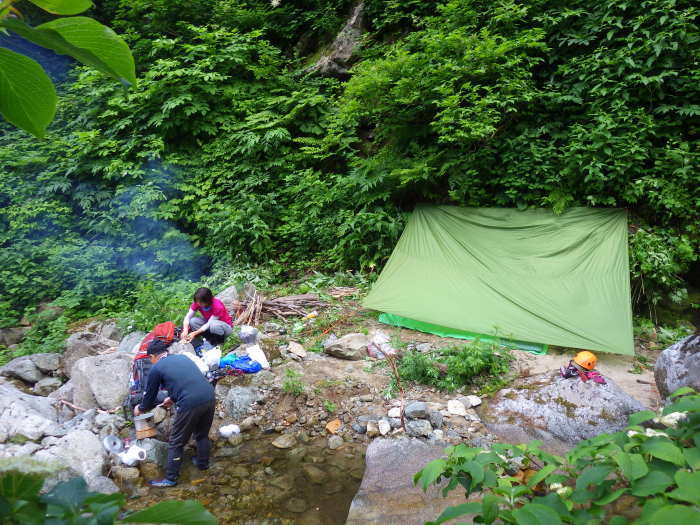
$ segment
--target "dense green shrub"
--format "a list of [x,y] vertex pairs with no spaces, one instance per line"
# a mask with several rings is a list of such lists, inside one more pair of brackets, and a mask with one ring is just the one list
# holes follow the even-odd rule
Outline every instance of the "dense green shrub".
[[505,380],[510,369],[510,364],[513,358],[509,350],[494,344],[489,344],[476,341],[467,345],[442,348],[433,352],[425,353],[413,350],[402,354],[398,369],[402,380],[407,381],[413,381],[451,391],[469,385],[492,388],[499,385]]
[[467,498],[478,493],[478,500],[447,508],[432,524],[436,525],[464,515],[472,515],[477,523],[548,524],[585,524],[596,523],[654,525],[673,523],[696,523],[700,518],[700,395],[688,388],[683,388],[672,395],[671,403],[662,410],[659,417],[649,409],[630,416],[628,429],[614,434],[602,434],[592,439],[583,441],[562,457],[546,453],[541,448],[541,442],[518,445],[496,444],[489,450],[460,445],[448,448],[448,458],[433,461],[415,476],[415,482],[425,489],[432,484],[447,480],[443,494],[461,487]]

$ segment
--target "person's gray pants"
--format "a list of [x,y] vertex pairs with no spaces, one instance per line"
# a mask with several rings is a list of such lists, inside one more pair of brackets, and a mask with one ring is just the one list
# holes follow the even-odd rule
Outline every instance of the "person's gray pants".
[[[209,342],[215,345],[220,344],[232,333],[232,327],[224,321],[218,320],[210,321],[208,329],[202,334]],[[192,317],[189,322],[191,330],[195,331],[200,329],[206,322],[202,317]]]

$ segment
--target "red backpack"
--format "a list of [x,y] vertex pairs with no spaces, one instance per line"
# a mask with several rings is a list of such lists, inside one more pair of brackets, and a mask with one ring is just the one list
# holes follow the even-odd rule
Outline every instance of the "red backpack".
[[139,350],[134,359],[135,360],[142,359],[147,357],[147,349],[150,342],[157,339],[162,341],[169,345],[173,343],[181,330],[172,322],[168,321],[155,326],[151,332],[145,336],[140,345]]

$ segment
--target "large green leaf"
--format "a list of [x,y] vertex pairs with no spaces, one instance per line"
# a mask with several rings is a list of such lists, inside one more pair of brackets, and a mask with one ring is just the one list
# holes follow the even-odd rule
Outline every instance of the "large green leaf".
[[443,459],[437,459],[430,462],[420,471],[414,476],[414,484],[420,485],[423,490],[427,490],[428,486],[435,482],[444,471],[447,462]]
[[641,423],[649,420],[655,417],[656,413],[650,410],[643,410],[630,415],[628,422],[628,425],[632,426],[633,425],[637,425]]
[[682,451],[685,459],[689,466],[694,470],[700,470],[700,448],[683,448]]
[[37,497],[43,484],[43,476],[36,474],[32,474],[14,471],[0,473],[0,495],[8,500],[29,500]]
[[0,113],[8,121],[20,128],[38,137],[45,136],[46,128],[53,118],[56,110],[57,97],[53,84],[40,65],[33,60],[22,55],[0,47]]
[[184,501],[163,501],[141,511],[126,516],[120,523],[149,523],[185,525],[215,525],[218,523],[215,517],[198,502],[190,500]]
[[518,525],[561,525],[561,520],[558,514],[553,510],[545,505],[530,503],[513,512],[513,516],[514,516]]
[[623,473],[623,474],[628,480],[633,481],[646,475],[649,470],[644,458],[639,454],[626,453],[623,452],[613,455],[614,460],[616,461]]
[[60,54],[70,55],[84,64],[94,68],[106,74],[127,85],[136,83],[134,60],[127,45],[114,31],[90,18],[82,17],[71,17],[54,20],[34,28],[19,19],[11,18],[0,21],[0,25],[41,46],[51,49]]
[[633,483],[631,487],[631,494],[640,497],[644,497],[665,491],[673,482],[672,478],[663,472],[657,471],[652,471],[644,477]]
[[50,13],[61,15],[74,15],[87,10],[92,6],[91,0],[29,0],[34,4],[46,11]]
[[583,489],[587,487],[591,484],[597,485],[606,479],[613,469],[611,466],[603,465],[587,467],[576,480],[576,489]]
[[445,522],[467,514],[476,514],[481,512],[482,508],[482,504],[479,502],[470,502],[446,508],[435,521],[429,522],[425,525],[439,525]]
[[700,511],[694,509],[690,507],[678,505],[673,505],[671,506],[666,506],[655,512],[651,518],[651,525],[671,525],[680,524],[687,525],[700,523]]
[[700,505],[700,472],[694,472],[678,471],[675,476],[675,480],[678,486],[679,487],[668,494],[671,498],[678,500]]
[[682,467],[685,464],[685,460],[682,451],[668,439],[660,437],[650,439],[643,444],[642,447],[643,452],[648,453],[655,457]]

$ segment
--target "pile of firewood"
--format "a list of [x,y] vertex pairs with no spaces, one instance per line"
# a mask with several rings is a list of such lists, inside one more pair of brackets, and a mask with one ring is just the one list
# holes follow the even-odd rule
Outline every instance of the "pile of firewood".
[[233,324],[237,325],[244,324],[255,325],[259,324],[260,318],[262,313],[269,314],[283,320],[291,316],[298,316],[303,317],[309,315],[314,309],[321,308],[328,306],[326,302],[321,301],[317,294],[307,294],[288,296],[271,299],[267,299],[255,292],[239,303],[242,310]]

